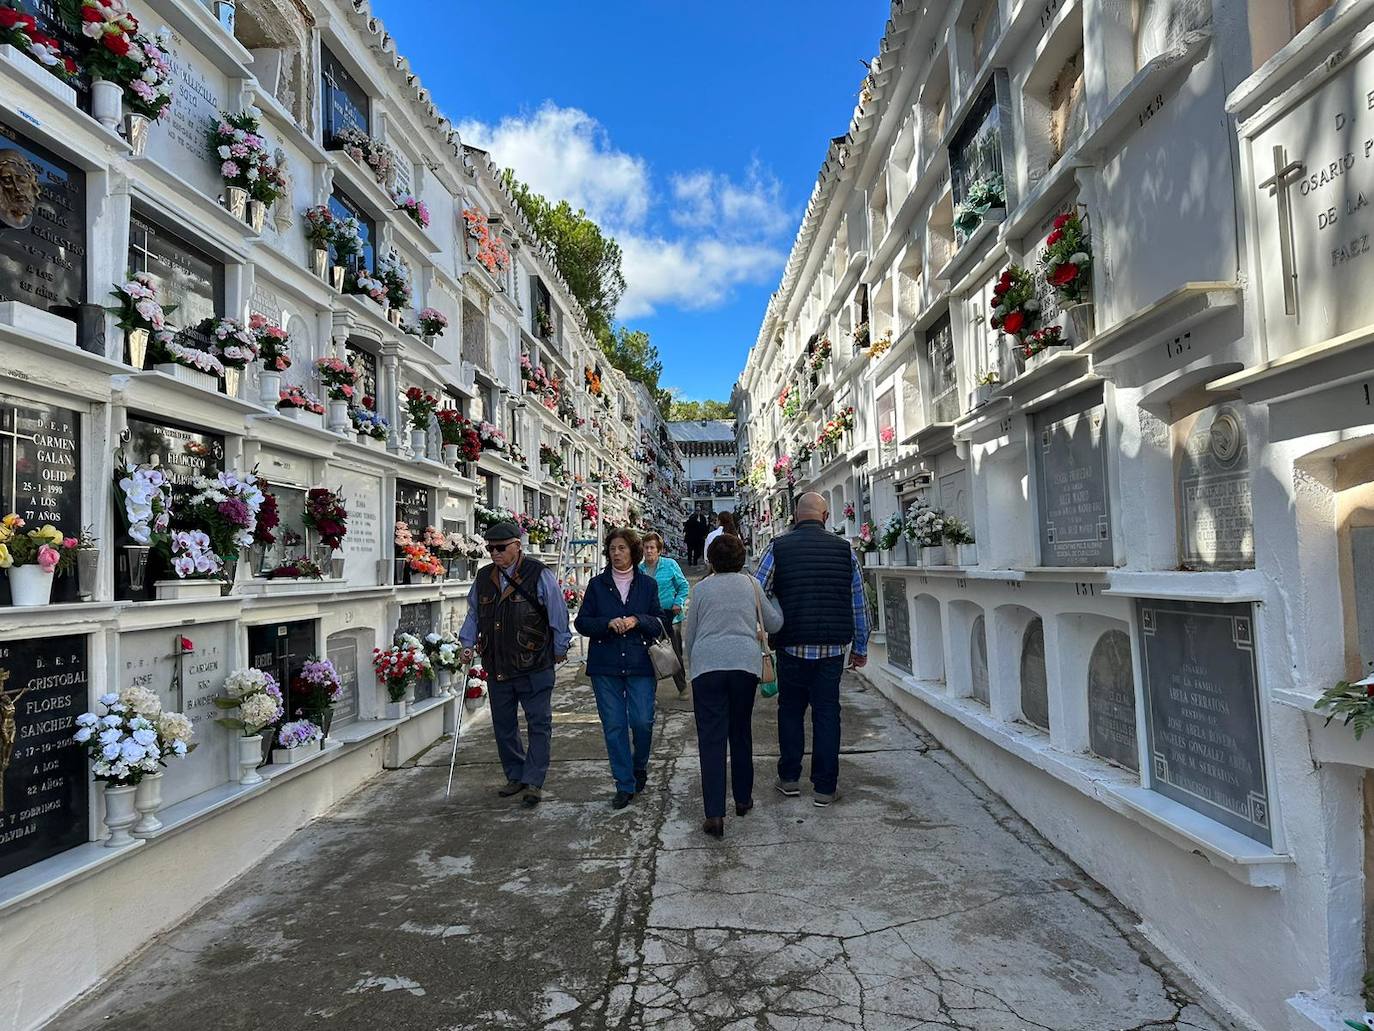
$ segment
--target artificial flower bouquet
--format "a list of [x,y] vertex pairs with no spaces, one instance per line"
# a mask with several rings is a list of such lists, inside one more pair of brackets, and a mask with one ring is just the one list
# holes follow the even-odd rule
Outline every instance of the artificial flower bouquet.
[[418,387],[411,387],[406,390],[404,404],[413,429],[422,430],[427,430],[437,411],[440,403],[439,398]]
[[487,694],[488,673],[478,662],[468,669],[465,685],[464,696],[466,700],[475,701],[479,700]]
[[172,495],[170,482],[162,471],[156,467],[126,464],[121,454],[116,470],[116,485],[123,502],[121,510],[129,537],[138,545],[151,545],[155,535],[164,533],[170,526]]
[[411,304],[412,292],[409,269],[397,260],[384,259],[378,262],[377,277],[384,286],[386,299],[390,308],[400,310],[407,308]]
[[340,493],[324,488],[312,488],[307,493],[303,517],[304,525],[315,530],[322,546],[326,546],[333,550],[339,550],[346,535],[348,514]]
[[74,568],[80,543],[79,538],[67,537],[50,523],[25,532],[26,521],[13,512],[0,519],[0,569],[33,565],[38,567],[45,573],[60,575],[68,573]]
[[[213,477],[197,476],[191,482],[188,495],[177,505],[175,522],[188,528],[188,533],[201,535],[181,542],[185,554],[194,566],[196,575],[208,572],[197,556],[206,545],[222,565],[231,565],[237,561],[241,549],[254,544],[257,518],[266,498],[255,476],[241,477],[226,469]],[[191,576],[184,561],[177,565],[174,547],[174,564],[180,577]]]
[[423,336],[441,336],[449,324],[447,317],[440,311],[432,307],[426,307],[419,311],[417,317],[420,331]]
[[878,549],[878,544],[875,538],[875,531],[873,525],[869,522],[865,522],[860,525],[858,539],[855,543],[855,550],[862,554],[873,552]]
[[843,514],[846,519],[853,519],[855,516],[855,505],[851,502],[845,504],[843,507]]
[[1062,303],[1067,306],[1085,302],[1091,287],[1091,242],[1081,217],[1075,212],[1065,212],[1056,217],[1040,258],[1047,282],[1053,287]]
[[386,440],[389,433],[389,424],[384,417],[372,410],[363,407],[355,406],[350,409],[350,416],[356,433],[377,440]]
[[299,409],[315,414],[323,415],[326,409],[320,400],[299,386],[291,386],[280,391],[276,408],[280,410],[291,408]]
[[289,352],[290,336],[286,330],[272,323],[262,314],[253,314],[250,318],[248,328],[253,334],[265,372],[283,372],[292,365]]
[[37,63],[63,82],[73,84],[78,78],[80,69],[74,60],[63,55],[61,41],[38,31],[36,17],[15,7],[16,0],[5,0],[0,6],[0,44],[8,44],[25,53]]
[[168,328],[153,333],[149,347],[149,357],[154,366],[167,364],[179,366],[217,377],[223,377],[224,365],[212,351],[199,346],[189,337],[179,339]]
[[371,171],[377,183],[385,185],[394,173],[395,154],[387,144],[372,138],[357,128],[345,128],[334,135],[332,143],[335,149],[340,149],[352,159],[367,166]]
[[878,537],[878,549],[883,550],[889,550],[895,547],[902,537],[904,526],[903,516],[899,512],[893,514],[886,520]]
[[467,651],[453,632],[448,630],[441,632],[431,632],[424,637],[423,642],[425,653],[433,669],[453,673],[459,672],[465,664],[465,655]]
[[352,401],[355,395],[355,385],[358,371],[348,362],[338,357],[328,356],[317,359],[315,366],[329,401]]
[[374,649],[373,664],[377,679],[384,684],[390,701],[394,703],[402,701],[408,691],[414,688],[422,678],[431,675],[431,665],[419,641],[411,635],[401,635],[398,643],[387,649]]
[[86,712],[76,717],[74,738],[85,750],[91,759],[94,778],[116,788],[139,784],[143,777],[161,773],[165,755],[183,756],[195,747],[188,742],[193,732],[189,721],[180,713],[163,713],[159,699],[153,692],[141,687],[130,687],[119,693],[106,693],[97,700],[104,712]]
[[175,310],[176,306],[164,307],[158,302],[158,286],[154,277],[145,272],[135,272],[125,284],[115,286],[111,292],[118,300],[119,304],[106,310],[117,317],[117,325],[127,333],[138,330],[154,332],[163,330],[167,326],[166,318]]
[[946,518],[943,512],[919,502],[913,502],[906,512],[907,519],[905,533],[908,540],[919,547],[939,547],[945,542]]
[[430,215],[427,205],[421,200],[409,194],[397,194],[393,199],[397,209],[403,212],[418,226],[423,229],[429,228],[430,220]]
[[304,663],[300,673],[293,684],[293,701],[300,695],[300,710],[308,714],[324,713],[342,699],[344,691],[341,677],[331,660],[312,657]]
[[988,177],[978,179],[968,186],[965,197],[957,207],[954,215],[953,224],[962,239],[969,237],[978,229],[987,213],[992,209],[1005,207],[1005,185],[1002,175],[992,172]]
[[219,170],[226,187],[243,189],[253,199],[270,205],[285,193],[284,173],[278,166],[260,130],[262,112],[254,107],[249,107],[236,114],[223,113],[212,121],[207,131],[207,141],[210,155],[219,162]]
[[462,214],[469,238],[472,242],[472,257],[493,276],[505,271],[510,266],[510,251],[498,234],[492,232],[486,214],[471,208],[462,210]]
[[555,329],[555,323],[552,314],[547,306],[541,305],[536,309],[535,320],[540,337],[546,340],[552,339]]
[[896,432],[895,427],[889,425],[883,427],[879,432],[879,440],[884,445],[890,446],[895,442],[896,436]]
[[237,715],[221,717],[218,722],[247,736],[256,735],[265,727],[275,723],[284,716],[284,705],[281,690],[272,674],[256,668],[234,670],[225,680],[225,695],[214,699],[216,706],[223,710],[237,710]]
[[382,305],[387,299],[388,292],[385,284],[379,279],[370,274],[365,268],[358,267],[350,270],[344,280],[344,293],[366,296],[377,304]]
[[295,558],[268,570],[263,574],[264,578],[273,580],[278,579],[309,580],[320,581],[325,578],[324,570],[314,561],[304,558]]
[[303,230],[313,249],[320,250],[327,249],[334,241],[336,218],[327,205],[317,205],[306,209],[303,213]]
[[484,421],[477,424],[477,430],[483,450],[506,451],[508,446],[506,436],[495,424]]
[[975,539],[971,529],[964,521],[952,516],[944,516],[943,535],[943,543],[959,546],[975,544]]
[[988,318],[991,328],[1022,339],[1036,328],[1040,315],[1040,305],[1035,295],[1035,285],[1031,273],[1022,266],[1011,265],[1004,270],[993,290],[993,314]]
[[579,501],[578,505],[580,514],[582,518],[585,522],[595,524],[599,513],[596,497],[594,493],[586,493]]
[[824,366],[832,354],[832,344],[827,336],[820,341],[811,357],[809,365],[812,372],[818,373]]
[[275,744],[279,747],[288,751],[302,748],[316,744],[322,740],[324,735],[321,728],[307,718],[284,723],[279,729],[275,739]]
[[211,351],[225,368],[244,368],[259,357],[259,349],[257,335],[254,331],[232,318],[211,317],[202,321],[198,328],[209,339]]
[[1028,359],[1052,347],[1063,345],[1067,341],[1063,339],[1061,326],[1053,325],[1032,331],[1023,337],[1020,346],[1023,356]]
[[263,492],[263,500],[258,513],[257,523],[254,528],[254,544],[265,548],[276,542],[275,530],[281,524],[279,503],[275,495],[265,489],[265,481],[258,479],[258,486]]

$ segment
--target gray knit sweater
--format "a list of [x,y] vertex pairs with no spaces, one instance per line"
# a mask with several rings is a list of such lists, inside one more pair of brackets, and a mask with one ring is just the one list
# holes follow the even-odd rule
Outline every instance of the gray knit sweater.
[[722,573],[706,577],[691,589],[683,635],[683,642],[690,675],[694,678],[706,672],[730,670],[748,671],[757,676],[761,669],[761,643],[758,639],[755,606],[756,591],[761,600],[760,609],[765,630],[772,634],[782,627],[783,615],[776,602],[763,593],[756,580],[747,573]]

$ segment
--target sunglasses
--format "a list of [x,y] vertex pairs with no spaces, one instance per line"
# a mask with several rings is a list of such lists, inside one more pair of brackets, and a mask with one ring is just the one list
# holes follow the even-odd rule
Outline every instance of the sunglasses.
[[507,542],[494,544],[490,543],[486,544],[486,550],[491,553],[494,554],[500,553],[504,551],[514,543],[512,540]]

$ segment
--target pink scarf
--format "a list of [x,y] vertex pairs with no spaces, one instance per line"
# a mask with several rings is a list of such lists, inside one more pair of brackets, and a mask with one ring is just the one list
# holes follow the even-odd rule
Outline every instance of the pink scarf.
[[621,596],[622,603],[627,602],[630,589],[634,579],[635,571],[633,567],[623,572],[619,571],[612,568],[612,574],[615,585]]

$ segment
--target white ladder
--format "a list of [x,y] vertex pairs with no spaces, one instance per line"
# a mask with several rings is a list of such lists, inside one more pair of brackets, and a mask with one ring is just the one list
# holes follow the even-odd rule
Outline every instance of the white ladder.
[[[572,486],[569,490],[563,522],[564,533],[560,541],[556,575],[561,587],[573,583],[584,595],[591,576],[599,567],[598,559],[602,535],[603,513],[603,486],[597,482]],[[580,503],[587,494],[593,494],[597,509],[597,517],[588,537],[583,530]],[[573,633],[574,643],[584,662],[583,647],[580,635]]]

